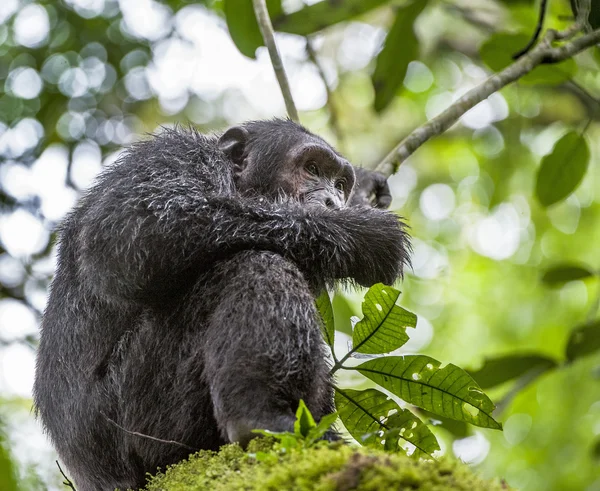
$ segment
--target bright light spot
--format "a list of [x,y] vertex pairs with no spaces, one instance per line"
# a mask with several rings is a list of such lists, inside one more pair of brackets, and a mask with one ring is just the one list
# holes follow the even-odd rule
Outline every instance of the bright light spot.
[[53,145],[48,147],[31,167],[31,172],[33,176],[33,183],[41,200],[41,211],[45,218],[54,221],[59,221],[73,207],[77,196],[74,190],[66,186],[66,175],[69,158],[68,150],[64,146],[58,145]]
[[92,184],[95,177],[99,174],[102,169],[101,162],[101,150],[95,142],[88,141],[78,144],[73,153],[73,159],[71,171],[71,179],[79,189],[86,189]]
[[503,425],[503,434],[507,442],[511,445],[517,445],[524,441],[528,434],[532,426],[532,418],[529,414],[519,413],[509,417]]
[[126,29],[136,37],[143,38],[154,41],[164,37],[171,31],[171,11],[167,6],[151,0],[119,0],[119,4],[123,17]]
[[546,212],[553,226],[565,234],[572,234],[577,231],[581,214],[581,205],[578,198],[575,194],[572,194],[564,201],[558,205],[547,208]]
[[521,141],[530,148],[531,152],[541,157],[551,152],[556,143],[565,133],[565,128],[562,123],[556,123],[546,127],[540,132],[527,132],[525,131],[521,133]]
[[[31,397],[34,378],[35,354],[31,348],[19,343],[14,343],[0,350],[0,392],[5,396],[9,396],[13,395],[27,398]],[[18,322],[18,318],[13,318],[10,322]]]
[[41,73],[43,78],[50,83],[57,84],[61,76],[70,66],[68,59],[62,54],[54,54],[47,58],[42,66]]
[[14,37],[16,42],[21,45],[30,48],[35,48],[41,46],[48,37],[50,25],[47,11],[41,6],[35,3],[26,6],[21,9],[15,18],[13,26],[14,32]]
[[454,454],[462,461],[469,464],[477,464],[482,462],[486,457],[490,449],[490,442],[480,433],[478,432],[473,436],[457,440],[455,440],[452,446]]
[[440,247],[439,250],[428,244],[416,238],[413,241],[413,257],[412,261],[414,274],[420,278],[431,279],[438,277],[448,266],[448,258],[445,249]]
[[[468,111],[460,120],[463,125],[469,128],[476,129],[485,128],[494,122],[503,120],[507,118],[509,114],[509,109],[505,99],[501,94],[495,93]],[[467,87],[462,91],[457,93],[456,99],[472,87]]]
[[84,59],[80,64],[81,69],[84,71],[88,85],[95,90],[99,89],[102,85],[106,76],[106,65],[95,56],[91,56]]
[[47,245],[49,238],[49,234],[42,223],[30,213],[18,208],[12,213],[0,216],[0,239],[8,253],[15,257],[26,257],[42,251]]
[[404,86],[413,93],[419,93],[427,91],[432,86],[434,79],[432,72],[425,64],[419,61],[413,61],[409,63],[404,81]]
[[457,64],[448,59],[442,59],[435,62],[434,69],[436,82],[439,87],[443,89],[453,89],[459,86],[464,78],[461,70]]
[[[400,348],[393,353],[402,354],[416,353],[422,350],[428,346],[433,338],[434,330],[430,321],[421,315],[418,315],[416,328],[406,329],[410,337],[408,341]],[[434,367],[429,365],[426,367],[431,369]]]
[[31,309],[21,302],[13,299],[0,300],[0,324],[2,328],[0,331],[0,338],[4,341],[10,341],[17,340],[25,336],[37,333],[37,320],[36,316]]
[[18,10],[19,0],[3,0],[0,4],[0,24],[4,23],[7,20]]
[[7,88],[10,91],[17,97],[24,99],[33,99],[38,96],[42,89],[43,83],[37,71],[32,68],[26,67],[20,67],[10,72],[6,82]]
[[24,280],[26,272],[21,261],[14,258],[8,254],[5,253],[0,256],[0,282],[5,286],[10,288],[20,285]]
[[425,107],[425,112],[428,119],[432,119],[450,106],[454,100],[453,93],[446,91],[444,91],[431,96],[428,100]]
[[188,87],[192,80],[192,77],[196,63],[188,61],[194,59],[195,54],[190,44],[176,38],[162,41],[154,46],[154,51],[153,62],[148,68],[148,80],[155,93],[162,97],[169,99],[175,99],[187,93]]
[[99,15],[103,12],[105,5],[105,0],[67,0],[67,4],[68,3],[73,6],[75,11],[82,17],[87,18],[92,18]]
[[484,128],[476,130],[473,135],[474,145],[474,149],[480,154],[490,158],[498,155],[505,147],[503,134],[494,126],[490,125]]
[[421,193],[420,200],[420,208],[425,217],[430,220],[437,221],[442,220],[450,216],[455,207],[456,203],[455,195],[453,189],[446,184],[437,183],[429,186]]
[[392,192],[393,199],[390,209],[397,209],[404,205],[410,194],[417,185],[417,174],[413,168],[408,164],[406,163],[399,167],[399,170],[388,179],[388,184]]
[[0,122],[0,155],[4,155],[8,157],[18,157],[35,147],[44,135],[44,130],[42,126],[37,120],[30,118],[21,119],[12,129],[6,129]]
[[15,163],[9,161],[0,166],[0,182],[7,193],[18,200],[22,200],[32,196],[35,194],[35,188],[32,184],[31,179],[31,171],[27,166]]
[[337,57],[339,63],[344,71],[357,71],[366,67],[381,46],[386,34],[386,32],[381,28],[366,24],[355,22],[351,22],[344,31],[344,36],[338,50]]
[[327,100],[327,95],[325,87],[314,65],[303,64],[292,79],[291,84],[291,88],[298,110],[305,111],[317,110],[324,106]]
[[522,225],[517,211],[514,205],[510,203],[503,203],[497,207],[491,215],[479,220],[473,225],[469,231],[469,241],[472,248],[479,254],[498,260],[506,259],[512,256],[517,250],[520,244],[521,231],[524,227]]
[[85,71],[80,68],[69,68],[61,74],[58,84],[59,90],[65,95],[69,97],[79,97],[83,95],[88,91],[89,85],[89,81]]
[[84,115],[70,110],[62,115],[57,122],[56,127],[57,131],[62,138],[68,141],[77,140],[83,136],[86,128]]
[[150,98],[153,95],[146,75],[146,71],[145,67],[134,67],[129,71],[125,77],[125,86],[129,94],[136,100],[142,100]]

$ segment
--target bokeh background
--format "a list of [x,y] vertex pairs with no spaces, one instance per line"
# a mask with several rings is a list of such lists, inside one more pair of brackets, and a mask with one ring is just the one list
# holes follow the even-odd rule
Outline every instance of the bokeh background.
[[[561,66],[551,68],[558,76],[548,82],[518,83],[494,95],[467,113],[450,131],[426,144],[404,163],[390,181],[394,197],[392,208],[408,219],[414,239],[413,267],[402,285],[402,305],[420,316],[418,326],[402,352],[424,353],[475,371],[490,357],[498,360],[497,373],[505,373],[515,363],[504,356],[533,354],[551,361],[536,371],[517,370],[519,376],[486,390],[499,405],[498,418],[504,422],[504,432],[471,428],[434,427],[446,453],[473,464],[486,476],[502,476],[511,485],[523,490],[600,490],[600,358],[595,350],[565,364],[565,349],[574,327],[598,318],[600,255],[600,58],[597,48],[580,55],[566,78],[560,76]],[[115,161],[124,146],[163,126],[189,122],[204,131],[216,131],[245,120],[285,115],[284,106],[265,48],[258,49],[255,60],[241,54],[228,33],[223,1],[143,0],[1,0],[0,11],[0,473],[17,472],[19,489],[61,489],[56,457],[31,412],[31,393],[39,321],[55,264],[54,229],[101,169]],[[311,37],[322,74],[308,55],[304,36],[280,33],[277,37],[303,124],[332,142],[356,164],[373,168],[400,139],[491,73],[480,57],[480,47],[499,32],[531,34],[538,16],[535,2],[514,0],[431,0],[414,24],[418,48],[401,84],[385,109],[376,111],[371,73],[397,3],[379,2],[381,7],[323,30]],[[590,166],[580,187],[564,201],[544,209],[535,198],[535,179],[541,160],[568,130],[584,131],[591,150]],[[335,299],[339,350],[346,349],[351,315],[360,315],[361,292],[340,292]],[[547,269],[562,263],[577,264],[596,274],[550,287],[540,279]],[[562,26],[572,15],[567,0],[551,1],[548,25]],[[284,13],[293,12],[317,1],[284,0]]]

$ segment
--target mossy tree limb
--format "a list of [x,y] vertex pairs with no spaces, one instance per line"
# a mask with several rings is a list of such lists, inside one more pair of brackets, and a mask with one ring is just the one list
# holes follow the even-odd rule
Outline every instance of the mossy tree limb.
[[278,451],[266,438],[252,441],[247,453],[237,445],[225,445],[219,453],[202,451],[192,456],[190,460],[171,467],[167,471],[152,478],[146,491],[192,491],[196,490],[227,491],[273,491],[290,490],[347,491],[351,490],[370,491],[401,489],[436,491],[497,491],[509,489],[505,482],[483,480],[466,465],[451,459],[443,459],[439,461],[413,459],[401,453],[392,453],[340,444],[328,444],[323,442],[314,447],[284,452]]

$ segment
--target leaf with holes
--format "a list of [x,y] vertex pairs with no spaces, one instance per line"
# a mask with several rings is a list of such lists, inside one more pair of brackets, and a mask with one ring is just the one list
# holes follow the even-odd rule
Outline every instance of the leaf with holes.
[[400,440],[411,443],[416,449],[412,456],[418,457],[424,455],[431,457],[434,452],[440,448],[435,437],[428,427],[409,411],[400,408],[397,403],[381,392],[375,389],[368,389],[362,391],[336,388],[335,402],[340,419],[350,434],[360,443],[364,445],[375,446],[381,445],[381,441],[386,433],[386,449],[396,452]]
[[577,359],[594,353],[600,351],[600,320],[598,320],[576,328],[572,331],[567,344],[566,352],[566,356],[569,361],[573,361]]
[[328,292],[324,291],[316,300],[316,305],[322,320],[322,332],[325,340],[332,350],[334,345],[335,329],[334,314],[332,304]]
[[533,354],[529,355],[517,354],[494,358],[486,359],[482,367],[476,371],[467,371],[482,388],[488,388],[496,386],[519,377],[534,370],[540,375],[545,372],[558,366],[557,362],[553,359],[545,356]]
[[399,8],[398,7],[395,20],[386,37],[384,47],[377,56],[376,65],[372,78],[372,83],[375,90],[374,108],[378,113],[388,106],[402,85],[410,62],[417,59],[419,55],[419,43],[413,28],[416,19],[421,13],[428,3],[426,0],[417,0],[407,5]]
[[305,7],[288,15],[281,15],[278,17],[272,17],[275,30],[305,36],[317,32],[337,23],[349,20],[389,2],[389,0],[345,0],[341,2],[322,1]]
[[399,297],[400,291],[380,283],[370,288],[365,297],[362,305],[363,319],[356,324],[353,333],[353,352],[368,354],[381,354],[390,352],[404,345],[409,338],[405,331],[405,327],[415,327],[417,318],[415,314],[409,312],[395,304]]
[[557,142],[550,154],[546,155],[543,159],[537,176],[536,189],[536,195],[541,204],[546,207],[563,200],[575,190],[582,180],[587,170],[590,158],[590,152],[585,137],[574,131],[568,133]]
[[469,374],[455,365],[449,364],[442,368],[440,362],[430,357],[422,355],[400,357],[390,356],[368,361],[354,368],[367,377],[407,402],[439,415],[487,428],[502,429],[501,425],[493,419],[492,412],[495,406]]
[[[250,58],[256,59],[255,51],[264,44],[254,11],[252,0],[225,0],[224,7],[224,11],[228,29],[231,37],[236,46],[241,53]],[[267,0],[267,6],[271,19],[276,18],[282,14],[281,0]]]
[[546,271],[542,277],[543,282],[550,286],[560,286],[568,282],[594,276],[594,272],[587,268],[576,265],[562,264],[553,267]]

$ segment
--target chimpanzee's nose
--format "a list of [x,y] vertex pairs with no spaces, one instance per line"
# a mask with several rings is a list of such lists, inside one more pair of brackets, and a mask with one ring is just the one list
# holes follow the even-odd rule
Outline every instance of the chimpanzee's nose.
[[329,198],[326,198],[324,203],[327,208],[332,209],[336,209],[337,207],[337,206],[333,199]]

